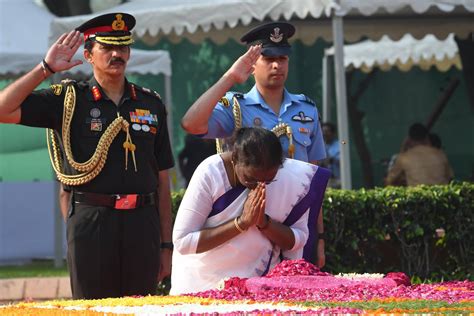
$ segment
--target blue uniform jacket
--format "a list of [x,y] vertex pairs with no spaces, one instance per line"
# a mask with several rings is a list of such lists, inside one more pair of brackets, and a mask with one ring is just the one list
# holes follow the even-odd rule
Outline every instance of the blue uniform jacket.
[[[236,96],[240,104],[242,117],[242,127],[262,127],[270,130],[277,125],[281,123],[286,123],[291,126],[293,133],[293,142],[295,146],[295,154],[293,158],[299,160],[308,162],[312,161],[321,160],[326,157],[325,145],[323,139],[319,121],[318,111],[313,101],[302,94],[290,94],[285,88],[284,96],[278,116],[265,102],[255,86],[248,93],[244,94],[233,92],[227,92],[224,98],[218,103],[214,109],[208,124],[208,132],[202,137],[209,138],[225,138],[231,136],[234,130],[234,119],[232,109],[233,101],[233,97]],[[284,151],[287,157],[289,141],[287,137],[281,135],[280,139]]]

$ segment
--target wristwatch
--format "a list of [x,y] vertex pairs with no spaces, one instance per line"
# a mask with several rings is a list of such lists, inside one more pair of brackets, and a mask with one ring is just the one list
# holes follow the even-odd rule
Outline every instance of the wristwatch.
[[324,232],[320,232],[319,234],[318,232],[318,240],[325,240],[325,233]]
[[163,249],[168,249],[173,250],[173,243],[171,242],[162,242],[160,248]]

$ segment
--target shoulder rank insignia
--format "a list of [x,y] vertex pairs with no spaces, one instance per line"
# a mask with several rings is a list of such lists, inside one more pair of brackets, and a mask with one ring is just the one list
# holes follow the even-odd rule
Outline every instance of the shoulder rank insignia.
[[223,97],[218,101],[223,104],[224,107],[229,107],[230,105],[229,100],[225,97]]
[[134,84],[130,84],[129,87],[130,85],[130,89],[131,99],[133,100],[137,100],[137,96],[135,86]]
[[[139,88],[144,92],[148,94],[156,97],[160,99],[161,101],[161,97],[159,93],[148,88],[142,87]],[[137,87],[138,89],[138,86]]]
[[314,106],[316,105],[314,101],[307,96],[305,95],[303,95],[303,99],[300,101],[303,101],[310,104]]
[[93,86],[91,89],[91,90],[93,97],[94,101],[99,101],[102,97],[101,93],[98,87],[97,86]]
[[304,123],[310,122],[314,122],[314,119],[312,117],[305,115],[305,113],[301,111],[298,114],[293,116],[292,119],[294,121],[296,121]]
[[63,87],[61,84],[54,84],[50,86],[51,89],[54,94],[58,96],[61,95],[61,94]]

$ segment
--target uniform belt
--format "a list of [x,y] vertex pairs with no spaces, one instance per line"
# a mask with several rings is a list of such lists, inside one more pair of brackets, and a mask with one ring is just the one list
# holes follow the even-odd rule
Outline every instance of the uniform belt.
[[113,208],[121,210],[127,210],[155,204],[155,193],[141,194],[103,194],[87,192],[74,192],[74,202],[78,204],[85,204],[89,205]]

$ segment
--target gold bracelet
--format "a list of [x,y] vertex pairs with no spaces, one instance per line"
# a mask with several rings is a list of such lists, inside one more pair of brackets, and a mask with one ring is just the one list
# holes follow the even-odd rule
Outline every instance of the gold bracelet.
[[238,223],[238,219],[241,217],[236,217],[234,220],[234,225],[240,233],[242,233],[246,231],[247,230],[242,229],[240,225]]

